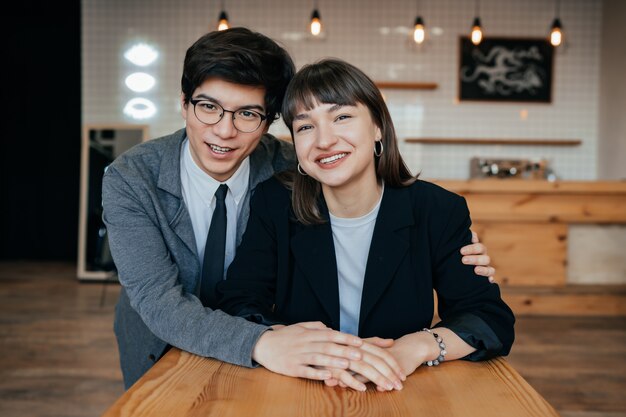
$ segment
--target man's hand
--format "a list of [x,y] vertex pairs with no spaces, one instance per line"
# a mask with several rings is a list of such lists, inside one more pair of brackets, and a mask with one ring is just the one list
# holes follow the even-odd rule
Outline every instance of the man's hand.
[[495,282],[494,277],[496,269],[490,266],[490,258],[487,252],[486,246],[479,242],[477,234],[472,231],[472,244],[465,246],[461,248],[462,262],[469,265],[475,265],[474,272],[478,275],[488,277],[491,283]]
[[352,361],[358,361],[363,357],[362,352],[357,348],[363,346],[363,341],[358,337],[329,329],[322,322],[307,322],[286,326],[277,326],[275,330],[267,331],[261,335],[254,348],[252,358],[266,368],[274,372],[289,376],[320,380],[325,380],[332,377],[331,371],[327,369],[319,369],[315,367],[342,369],[347,369]]

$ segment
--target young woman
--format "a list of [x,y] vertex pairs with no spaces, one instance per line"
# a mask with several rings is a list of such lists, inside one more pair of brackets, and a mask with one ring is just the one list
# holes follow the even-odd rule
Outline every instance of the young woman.
[[[391,347],[381,349],[391,354],[401,368],[401,374],[408,375],[423,363],[431,365],[455,359],[481,360],[508,354],[514,339],[514,315],[502,300],[498,287],[475,275],[472,267],[461,263],[459,249],[471,241],[469,212],[464,198],[411,175],[400,155],[391,118],[378,88],[362,71],[342,60],[324,60],[300,70],[289,85],[283,107],[283,117],[292,134],[299,163],[298,173],[268,180],[258,188],[252,202],[251,217],[241,245],[224,281],[218,287],[221,297],[220,307],[228,313],[266,324],[287,324],[319,320],[330,327],[365,338],[377,336],[396,340]],[[352,368],[355,374],[333,369],[334,382],[364,390],[365,372]],[[433,289],[437,292],[439,323],[431,329],[434,307]],[[255,352],[257,361],[263,363],[263,356],[272,352]]]

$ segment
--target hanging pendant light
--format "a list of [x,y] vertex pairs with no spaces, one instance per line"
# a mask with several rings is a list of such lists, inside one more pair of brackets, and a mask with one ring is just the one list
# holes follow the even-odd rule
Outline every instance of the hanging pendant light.
[[479,17],[475,17],[472,26],[471,36],[471,40],[474,45],[478,45],[481,43],[483,36],[481,25]]
[[425,38],[425,29],[423,20],[421,16],[417,16],[415,20],[415,24],[413,36],[414,42],[418,44],[422,44],[424,42]]
[[217,29],[218,31],[222,31],[230,28],[230,24],[228,20],[228,16],[225,10],[224,4],[224,0],[222,0],[221,5],[221,11],[218,18],[218,24]]
[[475,17],[472,24],[472,28],[470,37],[471,41],[474,45],[478,45],[481,43],[483,36],[481,24],[479,16],[479,0],[476,0],[476,10]]
[[554,47],[558,47],[562,42],[562,25],[559,17],[560,5],[560,0],[556,0],[555,18],[552,23],[550,34],[550,42]]
[[561,45],[562,41],[562,28],[560,20],[561,19],[555,18],[552,25],[550,35],[550,43],[555,47],[557,47]]
[[415,19],[413,37],[414,42],[418,44],[422,44],[425,39],[425,29],[424,22],[422,18],[419,14],[420,9],[419,8],[419,3],[420,2],[416,1],[417,15]]
[[314,36],[318,36],[320,35],[322,31],[322,27],[321,16],[318,10],[317,3],[315,0],[314,4],[314,8],[311,16],[310,27],[310,33]]

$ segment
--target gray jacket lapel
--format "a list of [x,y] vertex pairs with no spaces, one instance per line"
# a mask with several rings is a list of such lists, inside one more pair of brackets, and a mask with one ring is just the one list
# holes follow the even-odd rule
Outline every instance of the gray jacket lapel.
[[158,197],[169,221],[170,226],[178,236],[193,253],[197,255],[197,251],[192,223],[182,196],[180,160],[182,143],[186,137],[185,129],[181,129],[174,135],[178,135],[178,140],[168,141],[162,150],[163,154],[161,160],[157,185],[162,194]]

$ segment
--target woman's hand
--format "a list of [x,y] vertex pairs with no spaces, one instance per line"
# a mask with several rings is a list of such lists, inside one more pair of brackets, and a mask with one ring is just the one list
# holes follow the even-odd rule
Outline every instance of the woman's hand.
[[351,360],[348,369],[326,368],[332,372],[332,378],[325,380],[326,385],[331,386],[338,385],[342,387],[349,387],[359,391],[366,391],[365,384],[370,381],[374,383],[379,391],[387,391],[395,389],[399,390],[402,389],[402,381],[406,380],[406,375],[402,372],[400,364],[387,349],[394,344],[394,340],[375,338],[365,339],[363,344],[360,348],[362,355],[362,359],[357,361]]
[[[439,346],[430,333],[424,332],[418,332],[406,335],[394,341],[392,344],[387,341],[390,339],[378,339],[389,345],[382,348],[395,358],[395,362],[399,365],[403,381],[407,376],[411,374],[423,363],[429,359],[435,358],[440,354]],[[332,386],[336,385],[353,388],[359,390],[365,390],[365,384],[371,381],[375,383],[379,391],[384,391],[393,389],[381,382],[376,382],[366,375],[362,373],[354,373],[351,361],[351,366],[349,370],[339,369],[330,370],[334,373],[332,378],[325,381],[327,385]],[[364,344],[367,345],[367,338]],[[379,346],[383,345],[379,342]]]
[[430,333],[422,331],[403,336],[395,341],[394,345],[387,349],[396,359],[399,363],[402,370],[406,375],[410,375],[423,363],[428,360],[439,356],[439,346]]
[[286,326],[275,326],[273,330],[264,332],[255,345],[252,356],[253,360],[270,370],[284,375],[319,380],[325,380],[332,377],[331,371],[327,369],[320,369],[316,367],[343,369],[347,369],[352,361],[358,361],[362,358],[363,354],[359,348],[364,344],[358,337],[329,329],[321,322],[307,322]]
[[[378,337],[372,337],[370,338],[363,339],[363,341],[372,344],[381,348],[387,348],[393,346],[395,340],[391,339],[385,339]],[[334,377],[324,380],[325,385],[330,387],[339,386],[343,388],[349,387],[342,381]],[[348,371],[357,381],[364,384],[371,382],[362,376],[354,373],[355,372]],[[355,387],[350,387],[354,389],[361,390],[356,387],[362,387],[359,385],[355,385]]]
[[[436,359],[441,353],[441,348],[433,335],[434,331],[443,339],[446,345],[446,361],[455,360],[466,356],[476,350],[447,328],[434,328],[432,332],[420,331],[403,336],[391,343],[389,339],[377,339],[377,348],[385,350],[395,358],[395,362],[400,366],[401,375],[410,375],[422,364],[427,361]],[[352,360],[350,369],[333,370],[333,377],[325,381],[330,386],[339,385],[343,387],[350,387],[356,389],[357,383],[364,384],[373,380],[366,375],[352,373]],[[377,390],[385,391],[386,387],[377,383]],[[370,339],[364,339],[364,346],[368,346]],[[366,389],[363,384],[361,390]],[[345,376],[348,372],[349,377]],[[363,345],[360,349],[364,349]]]
[[462,358],[477,350],[468,344],[448,328],[439,327],[432,329],[432,332],[420,331],[406,335],[396,340],[393,346],[386,349],[391,352],[400,364],[403,371],[408,375],[414,372],[420,365],[429,360],[433,360],[439,357],[441,353],[441,349],[439,344],[433,335],[435,332],[445,342],[446,350],[445,360],[449,361]]

